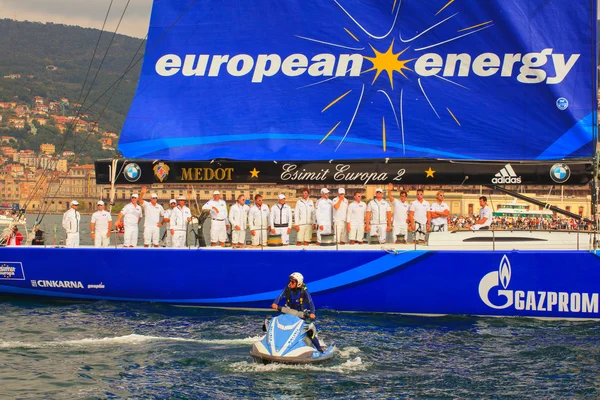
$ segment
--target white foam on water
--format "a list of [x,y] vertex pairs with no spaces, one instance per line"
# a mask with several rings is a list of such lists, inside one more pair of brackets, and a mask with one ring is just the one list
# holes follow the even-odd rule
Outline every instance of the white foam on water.
[[262,336],[250,337],[239,339],[195,339],[171,337],[150,336],[133,334],[123,336],[99,338],[86,338],[77,340],[57,341],[42,342],[36,343],[31,343],[16,341],[6,341],[0,340],[0,349],[13,348],[44,348],[66,346],[105,346],[127,344],[141,344],[154,341],[171,341],[195,343],[210,344],[233,345],[244,345],[251,344],[262,339]]
[[337,349],[336,354],[340,356],[342,358],[350,358],[352,355],[360,353],[362,351],[357,347],[350,347],[343,349],[341,348]]
[[357,358],[347,360],[341,364],[333,365],[298,364],[287,364],[273,363],[265,365],[260,363],[250,362],[245,361],[233,363],[229,366],[233,371],[240,372],[258,372],[267,373],[285,370],[310,371],[323,372],[331,372],[344,374],[366,370],[370,363],[362,362],[361,357],[355,357]]

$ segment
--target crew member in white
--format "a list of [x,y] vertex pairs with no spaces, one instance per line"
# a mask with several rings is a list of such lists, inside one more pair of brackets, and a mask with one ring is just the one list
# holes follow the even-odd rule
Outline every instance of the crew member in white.
[[415,241],[422,243],[424,243],[426,233],[430,228],[430,212],[429,214],[430,205],[423,197],[424,194],[423,189],[417,189],[417,199],[412,202],[409,211],[410,228],[415,234]]
[[229,219],[232,229],[232,248],[243,248],[246,240],[246,232],[249,206],[245,204],[245,197],[243,194],[238,196],[237,202],[233,205],[231,207],[229,211]]
[[479,219],[475,223],[475,224],[471,226],[471,230],[487,230],[491,226],[492,220],[492,213],[491,209],[487,205],[487,199],[484,195],[479,198],[479,203],[481,207],[479,214]]
[[297,201],[294,212],[295,224],[295,228],[298,233],[297,236],[297,246],[301,246],[303,244],[307,247],[312,239],[313,226],[315,222],[315,209],[313,201],[309,197],[309,190],[305,188],[306,189],[302,189],[302,198]]
[[112,218],[109,212],[104,209],[104,202],[101,200],[97,202],[97,211],[93,213],[91,217],[90,228],[91,236],[94,241],[94,247],[108,247],[110,244],[110,235],[112,227]]
[[255,197],[255,204],[250,209],[248,217],[248,224],[252,239],[252,245],[256,247],[267,245],[267,237],[270,217],[269,208],[265,203],[264,205],[262,195],[258,194]]
[[445,196],[443,191],[439,190],[436,195],[436,201],[430,205],[430,212],[431,228],[432,232],[448,232],[448,217],[450,213],[449,205],[443,201]]
[[164,209],[161,204],[157,204],[158,197],[158,193],[152,193],[150,202],[142,200],[147,190],[146,186],[143,186],[140,197],[140,205],[142,206],[144,213],[144,247],[149,247],[151,243],[154,247],[158,248],[160,239],[160,228],[163,224],[164,213]]
[[221,247],[225,247],[225,242],[227,238],[227,231],[229,228],[227,207],[225,201],[220,198],[220,192],[216,189],[213,193],[213,199],[209,200],[202,208],[204,210],[210,210],[211,218],[210,234],[211,246],[216,246],[217,241]]
[[138,202],[138,195],[134,193],[131,197],[131,202],[124,206],[117,218],[116,225],[118,225],[123,218],[124,226],[124,247],[133,247],[137,246],[138,238],[139,225],[142,215],[142,209]]
[[177,201],[174,199],[170,199],[169,204],[170,208],[169,208],[164,212],[163,223],[164,223],[166,228],[165,235],[165,246],[168,247],[172,247],[173,245],[172,236],[170,228],[170,217],[174,208],[177,206]]
[[[408,217],[410,205],[407,201],[407,191],[401,191],[399,200],[394,198],[392,194],[393,188],[393,183],[388,183],[388,198],[393,210],[393,239],[398,243],[406,243],[407,241],[408,225],[409,217]],[[398,239],[398,235],[402,237],[402,239]]]
[[62,221],[62,225],[65,230],[67,235],[65,243],[65,247],[72,248],[79,247],[79,240],[80,224],[81,218],[80,214],[77,210],[79,203],[74,199],[71,203],[71,208],[64,213]]
[[365,220],[367,205],[362,201],[362,194],[359,192],[354,192],[354,200],[348,207],[347,222],[347,228],[349,235],[350,244],[352,245],[358,242],[358,244],[363,244],[365,228]]
[[292,214],[291,207],[285,203],[285,194],[278,194],[278,203],[271,208],[271,234],[277,234],[281,235],[283,245],[286,246],[289,244],[289,236],[292,226]]
[[366,214],[366,228],[370,233],[371,237],[377,236],[381,244],[385,243],[386,241],[387,232],[390,232],[392,228],[392,215],[391,208],[388,202],[383,199],[383,188],[377,188],[375,192],[375,198],[368,203]]
[[347,219],[348,207],[348,201],[345,197],[345,188],[338,188],[338,195],[333,201],[333,219],[335,230],[335,240],[342,245],[348,243]]
[[320,245],[322,240],[322,235],[332,234],[333,216],[333,204],[329,197],[329,190],[326,188],[321,188],[321,198],[317,201],[315,206],[315,210],[317,229],[317,245]]
[[184,248],[186,244],[186,236],[188,224],[192,219],[191,211],[185,204],[185,198],[181,196],[177,199],[178,204],[177,207],[171,210],[170,219],[170,230],[173,242],[173,248]]

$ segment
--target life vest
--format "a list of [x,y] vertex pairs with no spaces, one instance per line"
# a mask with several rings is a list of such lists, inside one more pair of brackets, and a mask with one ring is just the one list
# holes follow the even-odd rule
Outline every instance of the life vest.
[[289,308],[294,309],[298,311],[304,311],[303,303],[305,295],[306,290],[306,286],[302,284],[302,287],[298,288],[292,290],[288,285],[286,288],[285,296],[286,298],[286,304]]

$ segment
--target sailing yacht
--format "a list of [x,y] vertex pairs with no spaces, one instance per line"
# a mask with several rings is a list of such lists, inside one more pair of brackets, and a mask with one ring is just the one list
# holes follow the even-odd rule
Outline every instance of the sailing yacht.
[[[97,182],[114,186],[162,183],[310,184],[329,185],[485,185],[504,192],[506,185],[593,185],[595,194],[597,170],[596,53],[596,2],[586,0],[530,2],[519,0],[490,0],[485,2],[316,0],[260,1],[249,2],[155,1],[139,85],[118,144],[124,159],[97,161]],[[512,233],[489,230],[430,233],[428,245],[374,245],[321,247],[317,249],[280,247],[242,250],[202,248],[179,249],[5,248],[0,259],[0,293],[68,299],[146,301],[201,307],[268,308],[291,272],[301,271],[318,307],[342,311],[388,312],[427,315],[459,314],[577,319],[599,319],[600,267],[595,233],[569,232]]]

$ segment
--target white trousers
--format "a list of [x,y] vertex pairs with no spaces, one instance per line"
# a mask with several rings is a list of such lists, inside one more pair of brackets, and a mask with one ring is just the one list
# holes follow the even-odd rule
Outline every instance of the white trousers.
[[330,225],[323,225],[323,229],[322,230],[320,229],[317,230],[317,243],[321,243],[321,238],[323,234],[331,234],[332,232],[332,226]]
[[210,239],[211,243],[219,242],[224,243],[227,238],[227,234],[225,221],[212,220],[210,230]]
[[312,239],[312,225],[308,224],[309,225],[300,225],[297,237],[297,242],[311,243]]
[[254,236],[250,236],[252,237],[252,245],[255,246],[260,246],[258,245],[266,246],[268,237],[267,233],[268,233],[267,229],[257,229]]
[[148,226],[144,228],[144,245],[148,245],[152,244],[156,246],[160,245],[159,244],[160,238],[160,228],[157,226]]
[[415,221],[415,240],[425,240],[426,226],[426,221],[424,222]]
[[172,236],[170,232],[170,227],[168,223],[166,226],[165,242],[165,247],[172,247],[173,243],[172,240]]
[[380,245],[386,242],[387,231],[386,230],[387,224],[373,224],[375,225],[371,225],[370,233],[371,237],[376,236],[378,237]]
[[106,247],[110,246],[110,237],[107,237],[107,231],[95,231],[94,244],[95,247]]
[[407,240],[408,226],[409,225],[405,223],[403,224],[394,224],[393,229],[393,241],[397,240],[398,235],[402,235],[404,240]]
[[70,248],[74,248],[79,247],[79,232],[75,232],[73,233],[67,233],[67,235],[65,243],[65,247]]
[[350,225],[349,240],[361,243],[364,241],[364,224],[362,223],[354,223],[350,222]]
[[347,243],[348,241],[347,222],[345,221],[337,221],[339,222],[335,222],[335,238],[338,243],[341,242]]
[[287,233],[288,227],[282,227],[280,228],[275,228],[276,234],[280,234],[282,239],[282,244],[285,245],[289,244],[289,234]]
[[232,228],[232,244],[245,244],[246,238],[246,230],[244,229],[239,230],[239,231],[234,228]]
[[172,247],[175,248],[185,248],[186,242],[185,244],[186,231],[180,230],[176,230],[172,236]]
[[125,225],[124,228],[124,244],[123,242],[124,247],[133,247],[137,246],[138,238],[138,227],[137,225],[133,226],[129,226]]

